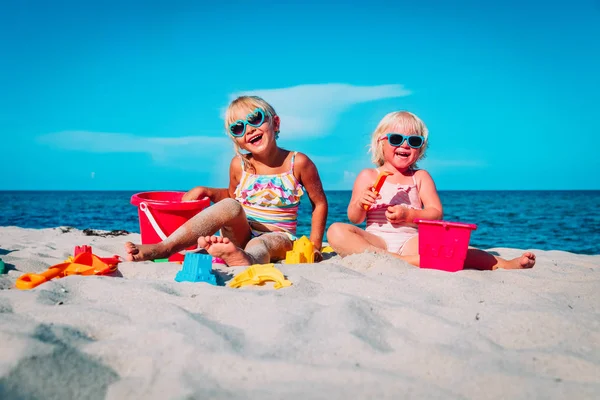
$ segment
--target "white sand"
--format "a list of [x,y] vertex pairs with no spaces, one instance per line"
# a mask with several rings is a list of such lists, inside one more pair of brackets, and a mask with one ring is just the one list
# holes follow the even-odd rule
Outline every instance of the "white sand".
[[[62,233],[61,229],[31,230],[4,226],[0,231],[0,257],[7,263],[8,274],[0,275],[0,389],[0,398],[89,399],[245,398],[276,399],[400,398],[487,399],[600,399],[600,256],[586,256],[557,251],[537,251],[537,264],[531,271],[463,271],[456,273],[419,269],[386,257],[365,254],[308,265],[277,265],[294,285],[275,291],[272,286],[235,289],[199,283],[178,283],[173,280],[181,265],[169,263],[120,263],[118,277],[74,276],[52,281],[28,292],[14,289],[15,278],[26,272],[40,272],[70,256],[76,245],[89,244],[98,256],[121,254],[125,240],[139,242],[139,235],[103,238],[83,235],[81,231]],[[522,249],[493,249],[506,258],[521,255]],[[223,273],[238,273],[240,269],[223,268]]]

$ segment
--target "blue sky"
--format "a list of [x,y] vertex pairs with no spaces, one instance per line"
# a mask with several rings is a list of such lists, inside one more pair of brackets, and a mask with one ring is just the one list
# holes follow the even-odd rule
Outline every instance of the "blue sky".
[[259,94],[274,105],[282,120],[280,146],[307,153],[317,164],[326,189],[350,189],[355,175],[370,164],[366,146],[377,123],[389,111],[408,110],[422,117],[430,131],[430,149],[422,166],[432,174],[440,190],[469,189],[600,189],[600,123],[597,116],[600,103],[600,3],[594,1],[548,2],[509,1],[493,2],[370,1],[350,7],[347,2],[300,1],[289,5],[276,2],[122,1],[9,1],[0,2],[0,131],[2,135],[0,190],[20,189],[95,190],[184,190],[197,185],[227,186],[227,166],[234,152],[222,128],[223,108],[239,93]]

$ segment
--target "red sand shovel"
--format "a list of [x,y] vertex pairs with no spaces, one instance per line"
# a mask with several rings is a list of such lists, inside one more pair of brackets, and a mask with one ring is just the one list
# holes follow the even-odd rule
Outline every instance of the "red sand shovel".
[[[378,194],[386,179],[388,175],[393,175],[392,173],[384,170],[382,170],[379,174],[374,184],[373,185],[371,190],[376,194]],[[365,204],[366,205],[363,205],[364,210],[368,210],[369,209],[369,205]]]

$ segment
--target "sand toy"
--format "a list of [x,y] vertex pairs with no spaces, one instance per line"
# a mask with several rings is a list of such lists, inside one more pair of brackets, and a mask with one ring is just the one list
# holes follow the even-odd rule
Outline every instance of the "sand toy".
[[[387,177],[388,176],[393,174],[384,170],[379,173],[379,174],[372,188],[372,191],[376,194],[378,194],[385,181]],[[366,205],[363,205],[364,210],[368,210],[369,206],[365,204]]]
[[[83,245],[81,246],[76,246],[74,250],[74,256],[72,257],[70,256],[65,262],[71,261],[72,262],[76,256],[77,256],[82,253],[88,253],[93,254],[92,247],[88,245]],[[111,265],[115,264],[114,265],[118,264],[121,260],[119,256],[115,255],[111,257],[98,257],[99,259],[105,263]]]
[[2,260],[1,258],[0,261],[0,274],[3,274],[5,269],[5,264]]
[[322,247],[321,252],[322,253],[326,254],[329,253],[335,253],[335,251],[331,246],[327,245],[327,246]]
[[292,250],[286,252],[286,256],[285,263],[287,264],[314,263],[314,246],[306,236],[302,236],[301,238],[294,241]]
[[181,270],[176,274],[175,281],[180,282],[205,282],[213,285],[217,284],[215,275],[212,270],[212,256],[205,254],[188,252],[185,256]]
[[17,289],[26,290],[31,289],[54,278],[62,278],[69,275],[105,275],[116,271],[119,261],[117,257],[107,258],[100,258],[90,252],[83,252],[74,257],[71,257],[63,263],[58,264],[51,267],[47,270],[39,274],[33,273],[27,273],[19,277],[16,282]]
[[279,289],[283,287],[287,287],[292,285],[292,282],[286,279],[281,271],[274,267],[274,264],[256,264],[251,266],[247,269],[237,275],[229,282],[229,286],[233,288],[238,288],[249,285],[262,285],[266,282],[271,281],[275,281],[274,289]]
[[418,224],[420,268],[436,269],[451,272],[459,271],[463,269],[470,239],[471,232],[477,228],[477,225],[465,223],[436,220],[415,219],[414,222]]
[[[210,199],[207,197],[197,200],[183,201],[182,198],[185,192],[169,191],[154,191],[134,194],[131,198],[131,204],[138,207],[138,214],[142,244],[154,244],[164,240],[182,225],[201,211],[210,206]],[[179,261],[183,262],[185,255],[184,251],[174,254],[169,257],[169,261],[174,262]],[[195,250],[198,245],[194,245],[186,250]]]

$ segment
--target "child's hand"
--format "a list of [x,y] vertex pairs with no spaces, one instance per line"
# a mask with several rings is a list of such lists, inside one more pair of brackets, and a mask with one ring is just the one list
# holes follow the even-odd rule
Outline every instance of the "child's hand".
[[316,248],[313,250],[314,256],[314,262],[316,263],[322,261],[323,259],[322,253],[317,249]]
[[372,188],[373,187],[368,187],[363,193],[359,200],[359,206],[363,209],[367,209],[371,207],[376,201],[380,196],[379,194],[374,192]]
[[207,188],[199,186],[190,190],[183,195],[182,200],[182,201],[186,201],[197,200],[205,197],[208,196],[208,192]]
[[410,210],[406,207],[402,205],[397,205],[393,206],[389,206],[386,211],[385,215],[388,221],[389,221],[393,224],[399,224],[407,222],[409,220],[409,216]]

